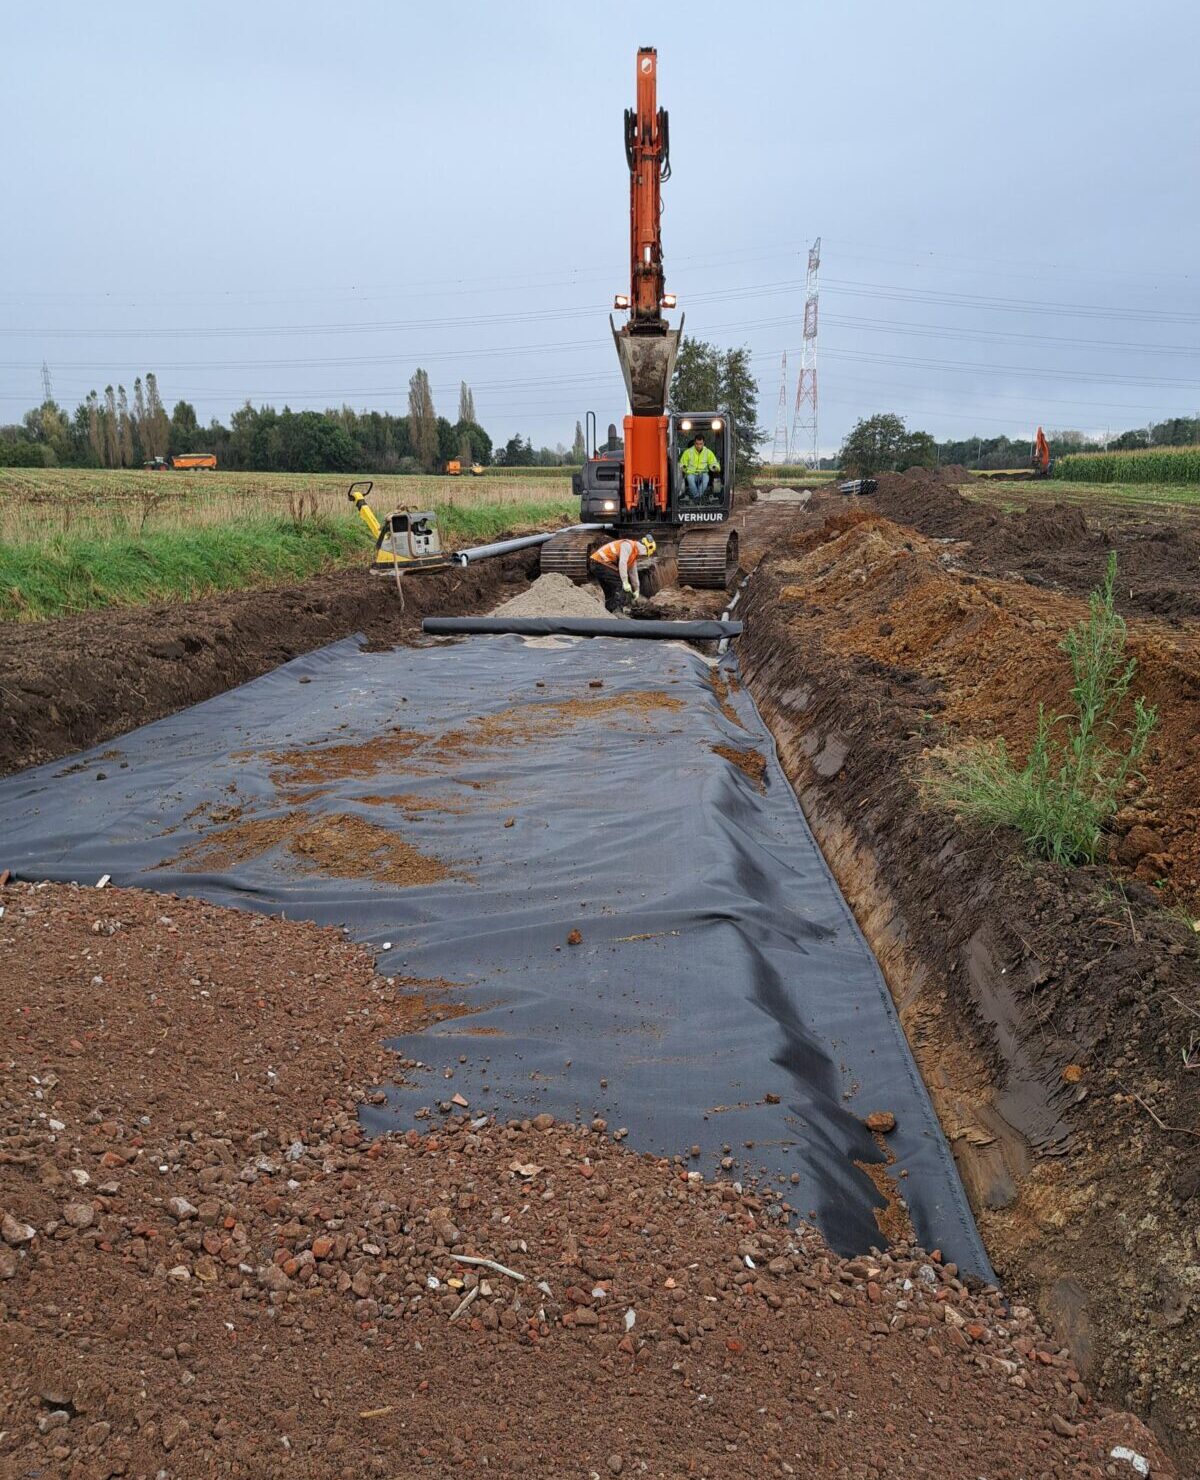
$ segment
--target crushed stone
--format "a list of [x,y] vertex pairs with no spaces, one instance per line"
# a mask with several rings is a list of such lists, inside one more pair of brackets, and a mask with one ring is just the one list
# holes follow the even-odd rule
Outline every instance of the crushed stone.
[[605,609],[598,586],[592,584],[578,586],[566,576],[556,572],[541,574],[528,588],[496,607],[492,615],[519,617],[557,617],[606,618],[610,615]]

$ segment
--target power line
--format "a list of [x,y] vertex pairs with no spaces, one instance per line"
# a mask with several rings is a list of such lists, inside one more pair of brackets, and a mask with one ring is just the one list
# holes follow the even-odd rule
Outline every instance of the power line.
[[826,286],[836,294],[889,300],[944,304],[988,311],[1017,312],[1041,312],[1057,316],[1086,317],[1152,323],[1200,323],[1200,313],[1131,308],[1115,308],[1102,305],[1076,304],[1053,300],[1005,298],[997,296],[947,292],[921,288],[908,288],[898,285],[863,283],[853,280],[827,280]]

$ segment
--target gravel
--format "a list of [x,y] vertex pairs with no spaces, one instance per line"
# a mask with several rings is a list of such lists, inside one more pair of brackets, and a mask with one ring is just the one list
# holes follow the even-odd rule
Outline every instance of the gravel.
[[598,586],[592,585],[579,586],[560,573],[547,573],[540,576],[525,590],[495,608],[492,614],[499,616],[553,617],[557,616],[601,618],[608,617]]
[[139,891],[16,884],[2,889],[0,1113],[0,1474],[185,1476],[215,1474],[330,1480],[400,1474],[584,1477],[616,1473],[707,1477],[935,1474],[942,1480],[1101,1477],[1116,1445],[1149,1457],[1156,1478],[1176,1473],[1141,1423],[1096,1404],[1067,1351],[995,1289],[968,1288],[952,1265],[905,1244],[843,1261],[811,1230],[769,1218],[770,1198],[620,1145],[604,1126],[433,1113],[417,1127],[368,1142],[356,1110],[387,1079],[423,1072],[380,1044],[458,1003],[457,987],[377,978],[369,954],[331,930]]

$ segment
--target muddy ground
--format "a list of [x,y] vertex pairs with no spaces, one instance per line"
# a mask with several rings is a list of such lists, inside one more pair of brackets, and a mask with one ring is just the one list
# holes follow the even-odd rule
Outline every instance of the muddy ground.
[[[1107,1403],[1135,1408],[1172,1447],[1184,1474],[1200,1469],[1198,1291],[1200,1259],[1200,1070],[1187,1068],[1200,1025],[1200,951],[1188,921],[1196,917],[1198,756],[1196,626],[1191,616],[1197,568],[1186,539],[1147,533],[1143,522],[1080,532],[1074,510],[1015,519],[975,508],[941,481],[909,479],[855,503],[822,491],[805,508],[761,504],[739,514],[747,565],[757,567],[738,612],[748,620],[740,651],[745,673],[815,830],[888,976],[1006,1289],[1036,1308]],[[166,611],[150,634],[142,613],[92,627],[89,619],[24,630],[0,660],[6,723],[0,753],[9,768],[61,755],[218,691],[305,649],[358,629],[381,642],[408,635],[415,625],[396,624],[393,596],[357,576],[272,595],[226,599]],[[1078,615],[1112,545],[1120,551],[1124,608],[1145,689],[1163,713],[1159,737],[1113,831],[1109,864],[1066,874],[1025,860],[1012,838],[980,835],[922,807],[917,780],[927,752],[948,740],[1003,734],[1019,752],[1040,696],[1058,702],[1066,691],[1058,637]],[[491,1363],[428,1379],[440,1398],[437,1435],[413,1372],[414,1349],[403,1345],[405,1400],[384,1417],[410,1427],[379,1440],[360,1431],[373,1407],[363,1385],[388,1375],[356,1352],[344,1378],[320,1364],[325,1318],[284,1327],[285,1312],[259,1322],[273,1333],[249,1372],[260,1385],[276,1340],[314,1343],[306,1386],[292,1380],[277,1400],[290,1428],[311,1436],[340,1417],[349,1458],[310,1473],[357,1474],[396,1464],[396,1444],[412,1433],[419,1462],[433,1469],[481,1462],[482,1444],[493,1444],[492,1472],[544,1472],[553,1450],[549,1413],[513,1413],[535,1391],[569,1392],[572,1415],[612,1403],[616,1380],[636,1434],[654,1409],[703,1414],[688,1357],[662,1388],[642,1382],[627,1350],[579,1373],[578,1350],[556,1348],[555,1364],[515,1369],[522,1386],[499,1389],[482,1417],[456,1428],[447,1422],[468,1382],[473,1398],[510,1379]],[[901,1457],[887,1450],[797,1448],[746,1451],[760,1426],[791,1425],[829,1363],[823,1319],[807,1325],[804,1363],[776,1337],[728,1336],[742,1348],[720,1358],[729,1403],[742,1403],[731,1359],[752,1353],[766,1416],[738,1408],[732,1435],[702,1427],[694,1473],[806,1473],[806,1466],[848,1475],[886,1473]],[[420,610],[482,610],[527,582],[529,559],[424,585]],[[243,1379],[195,1370],[183,1386],[210,1395],[209,1417],[228,1400],[246,1428],[216,1434],[216,1419],[195,1442],[239,1440],[218,1455],[245,1473],[269,1473],[266,1456],[225,1387]],[[1082,1461],[1018,1444],[990,1471],[975,1453],[957,1470],[950,1450],[936,1456],[937,1473],[1087,1474]],[[862,1367],[846,1371],[848,1399],[818,1431],[831,1444],[848,1414],[883,1411]],[[409,1177],[441,1178],[438,1207],[445,1207],[456,1181],[429,1169],[427,1145],[388,1147],[401,1158],[390,1191],[396,1194]],[[942,1425],[959,1438],[964,1394],[938,1385],[927,1436]],[[121,1264],[120,1299],[133,1302],[158,1263],[139,1249],[132,1265]],[[220,968],[232,991],[263,971],[249,947],[239,945],[232,969]],[[629,1470],[631,1452],[640,1453],[652,1472],[673,1473],[667,1451],[645,1436],[642,1450],[613,1450]],[[352,1198],[370,1157],[352,1145],[352,1178],[324,1171],[324,1182]],[[708,593],[666,600],[663,615],[718,609],[724,598]],[[168,1275],[158,1277],[180,1320],[196,1318],[181,1276]],[[252,1309],[262,1301],[259,1266],[273,1257],[265,1235],[244,1282]],[[726,1257],[688,1224],[669,1233],[707,1260]],[[541,1360],[569,1332],[550,1318],[531,1346]],[[68,930],[40,959],[47,982],[60,979]],[[380,1338],[368,1324],[346,1339],[379,1361]],[[544,1165],[533,1130],[517,1132],[518,1158]],[[612,1456],[588,1428],[588,1465],[599,1474]],[[20,1165],[17,1190],[43,1186],[37,1157]],[[307,1212],[288,1246],[290,1259],[315,1232]],[[142,1402],[158,1444],[167,1407]],[[127,1399],[125,1443],[141,1434],[134,1398]],[[481,1130],[490,1155],[503,1154],[508,1133]],[[300,1008],[294,1046],[308,1041],[312,1010]],[[107,1344],[88,1334],[92,1363],[109,1364]],[[884,1423],[883,1441],[909,1432],[893,1413]],[[715,1376],[705,1367],[696,1378],[699,1392],[712,1399]],[[31,1299],[21,1330],[47,1318]],[[174,1038],[164,1014],[155,1056]],[[38,1050],[60,1077],[62,1051]],[[152,1473],[147,1447],[127,1467]],[[14,1401],[47,1407],[28,1385]],[[185,643],[198,627],[200,645],[194,666]],[[246,1227],[240,1206],[219,1216]],[[907,1379],[889,1371],[888,1383],[904,1393]],[[679,1169],[656,1168],[669,1189]],[[180,1360],[177,1347],[164,1372],[175,1374]],[[103,1327],[106,1307],[97,1305],[91,1319]],[[367,1019],[364,1043],[380,1035]],[[347,1076],[360,1092],[370,1079]],[[92,682],[99,662],[108,682]],[[350,1118],[334,1130],[354,1134]],[[486,1175],[504,1177],[501,1160]],[[1084,1439],[1096,1433],[1085,1414]]]
[[1173,618],[1200,617],[1200,529],[1194,523],[1136,509],[1120,510],[1107,505],[1100,517],[1088,519],[1077,504],[1060,503],[1009,514],[969,496],[974,490],[994,494],[962,469],[947,469],[934,474],[921,470],[879,478],[877,494],[858,502],[930,537],[970,542],[972,569],[1057,590],[1085,594],[1095,586],[1110,549],[1118,554],[1117,606],[1123,613]]
[[[970,541],[928,539],[877,515],[877,502],[825,496],[764,556],[747,590],[742,663],[811,822],[884,968],[977,1212],[990,1253],[1006,1284],[1039,1306],[1110,1400],[1131,1404],[1171,1441],[1188,1469],[1200,1468],[1200,1275],[1200,1068],[1200,950],[1192,923],[1199,914],[1196,805],[1200,790],[1200,647],[1195,623],[1133,619],[1130,646],[1141,664],[1135,688],[1160,705],[1160,730],[1112,831],[1109,865],[1063,872],[1028,860],[1011,836],[982,835],[923,805],[918,780],[930,751],[952,739],[1005,737],[1018,756],[1032,733],[1038,698],[1060,704],[1068,684],[1058,639],[1085,609],[1081,596],[1102,568],[1108,539],[1094,541],[1092,575],[1068,578],[1055,550],[1027,557],[1039,584],[981,574],[1009,565],[1012,547],[992,548],[993,522],[979,522]],[[905,507],[938,507],[936,486],[917,498],[913,479]],[[1163,577],[1181,590],[1194,576],[1184,567]],[[1132,605],[1154,606],[1153,595],[1135,590]]]
[[379,980],[366,953],[330,931],[138,891],[9,884],[0,929],[5,1050],[0,1072],[0,1474],[99,1477],[458,1475],[742,1477],[825,1474],[875,1480],[903,1473],[959,1480],[1134,1475],[1114,1445],[1150,1457],[1155,1477],[1176,1473],[1139,1421],[1098,1406],[1069,1353],[994,1289],[966,1290],[952,1267],[907,1247],[840,1262],[809,1231],[780,1228],[756,1197],[620,1147],[602,1124],[498,1123],[455,1111],[430,1130],[364,1141],[355,1110],[371,1086],[406,1069],[379,1041],[456,1006],[452,984]]

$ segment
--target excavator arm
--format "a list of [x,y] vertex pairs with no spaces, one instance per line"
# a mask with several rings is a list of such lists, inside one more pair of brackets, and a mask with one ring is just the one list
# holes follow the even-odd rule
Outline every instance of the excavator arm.
[[674,298],[665,292],[661,229],[661,185],[670,175],[668,114],[657,106],[657,54],[655,48],[640,48],[636,60],[636,107],[625,112],[625,150],[630,173],[630,292],[616,298],[615,309],[628,311],[631,319],[619,330],[613,325],[613,334],[634,416],[661,416],[664,412],[682,327],[672,328],[663,316],[663,308],[674,307]]
[[1040,425],[1037,429],[1032,461],[1035,471],[1041,476],[1048,476],[1051,462],[1050,446]]
[[633,323],[660,331],[663,326],[662,312],[665,287],[661,235],[661,185],[670,175],[668,114],[656,105],[657,55],[654,48],[641,48],[637,57],[636,109],[625,111],[625,144],[630,176],[631,273],[629,306]]

